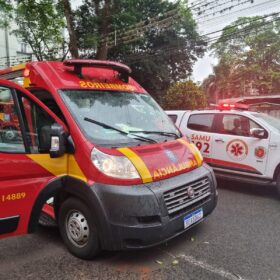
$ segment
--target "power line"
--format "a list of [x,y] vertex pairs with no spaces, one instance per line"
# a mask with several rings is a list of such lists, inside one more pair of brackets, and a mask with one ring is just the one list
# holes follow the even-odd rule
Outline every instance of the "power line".
[[[195,19],[199,21],[201,19],[209,17],[210,15],[214,15],[213,16],[217,14],[218,13],[222,13],[228,10],[234,9],[234,8],[245,4],[249,2],[253,3],[250,1],[252,0],[246,0],[244,1],[239,3],[235,5],[232,5],[223,9],[221,9],[217,11],[212,12],[197,18]],[[272,0],[274,1],[276,0]]]
[[[222,39],[226,38],[225,39],[229,38],[232,39],[232,36],[237,34],[240,35],[245,36],[250,34],[252,30],[253,31],[256,31],[251,27],[252,28],[246,27],[244,29],[240,30],[237,31],[227,35]],[[272,20],[264,22],[264,23],[258,26],[258,28],[262,27],[274,22],[280,21],[280,18],[277,18]],[[208,43],[213,42],[220,38],[220,36],[217,36],[213,38],[209,38],[207,41]],[[225,41],[229,41],[227,40],[223,40],[223,42]],[[245,32],[248,31],[250,32]]]
[[[118,38],[118,41],[122,43],[123,44],[127,44],[143,39],[139,37],[139,35],[138,33],[138,37],[132,36],[126,36]],[[211,35],[217,33],[224,31],[224,27],[223,29],[217,30],[212,32],[206,33],[200,36],[200,37],[205,39],[205,36]],[[280,13],[272,13],[274,14],[265,15],[256,19],[251,20],[254,21],[255,21],[267,18],[268,17],[274,16]],[[114,42],[110,41],[108,43],[108,47],[110,48],[114,46]],[[235,25],[227,28],[230,28],[238,26],[242,26],[244,24],[239,24]],[[166,25],[164,26],[160,26],[161,28],[166,27],[164,28],[169,27]],[[143,32],[144,32],[144,30],[140,31]]]
[[[223,11],[230,10],[235,7],[245,4],[249,2],[253,3],[252,1],[254,0],[246,0],[242,2],[240,1],[242,0],[236,0],[234,1],[238,1],[238,3],[234,5],[235,4],[232,4],[232,5],[220,10],[216,11],[215,11],[212,13],[210,13],[204,16],[207,17],[209,15],[214,15],[219,12]],[[219,5],[207,7],[209,8],[204,11],[199,13],[198,14],[198,15],[203,14],[205,11],[217,9],[215,8],[223,6],[229,3],[233,3],[233,1],[234,0],[229,0],[227,1],[219,4]],[[209,3],[215,2],[218,0],[215,0]]]
[[[126,40],[128,37],[129,39],[130,35],[131,34],[135,36],[139,36],[139,32],[140,33],[146,32],[149,27],[153,27],[156,23],[158,29],[159,28],[163,26],[161,26],[162,23],[164,28],[165,28],[171,25],[172,25],[174,20],[180,17],[179,10],[176,8],[173,9],[168,11],[158,16],[152,18],[147,21],[141,21],[129,27],[124,30],[124,28],[108,33],[105,38],[101,39],[101,42],[108,42],[108,38],[112,37],[111,38],[111,42],[113,42],[112,47],[117,39],[122,41],[124,36]],[[246,0],[241,3],[234,5],[229,7],[233,8],[239,5],[249,2],[253,1],[251,0]],[[229,2],[238,1],[242,1],[240,0],[230,0],[224,3],[224,4]],[[213,1],[207,3],[209,4],[214,2],[218,2],[220,0],[215,0]],[[190,9],[194,6],[189,6],[188,9]],[[224,10],[220,10],[216,12],[220,12]],[[208,10],[206,9],[205,8],[204,12]],[[138,39],[134,39],[135,41]],[[202,5],[205,6],[206,4]],[[228,6],[226,9],[229,8]],[[110,43],[110,38],[109,41]]]
[[262,6],[269,3],[269,4],[276,1],[280,1],[278,0],[268,0],[268,1],[254,5],[251,6],[246,8],[237,10],[230,13],[224,14],[220,16],[200,22],[198,20],[198,23],[202,23],[211,21],[216,19],[235,14],[239,12],[255,8],[261,6]]
[[[128,61],[132,61],[136,62],[141,61],[145,58],[150,58],[155,57],[162,56],[162,52],[170,52],[170,54],[183,54],[187,50],[185,49],[178,49],[178,46],[180,46],[184,47],[184,44],[180,44],[175,47],[176,46],[170,47],[166,47],[159,49],[160,50],[152,53],[145,53],[144,55],[140,53],[138,55],[137,53],[129,56],[124,60]],[[254,30],[254,28],[252,27],[248,27],[233,33],[229,34],[223,38],[223,42],[233,39],[236,34],[244,36],[248,35],[253,31],[259,32],[257,31],[259,30]],[[262,23],[264,24],[259,25],[258,28],[263,27],[271,23],[275,22],[280,21],[280,18],[278,18]],[[209,39],[208,42],[214,41],[213,39]],[[262,32],[264,31],[266,30],[262,30]]]
[[[206,33],[200,36],[208,36],[213,34],[218,33],[222,31],[225,31],[232,28],[244,25],[243,22],[242,24],[238,24],[229,26],[225,28],[218,30],[208,33]],[[266,18],[269,17],[275,16],[280,14],[280,12],[276,12],[278,13],[274,13],[267,15],[262,16],[255,19],[253,19],[248,22],[249,24],[253,22],[261,20]]]
[[[137,25],[132,25],[128,30],[126,27],[125,31],[121,30],[121,31],[118,30],[114,32],[110,32],[107,36],[100,40],[101,43],[106,43],[108,48],[111,48],[117,45],[117,41],[123,44],[128,44],[142,39],[140,38],[145,35],[143,34],[151,28],[156,28],[159,32],[159,29],[167,28],[171,27],[174,23],[174,21],[178,19],[180,15],[179,16],[179,11],[175,8],[161,15],[161,16],[166,15],[168,17],[158,20],[159,16],[150,19],[149,22],[142,21],[136,24]],[[235,5],[229,6],[232,8],[245,3],[251,2],[253,0],[246,0],[242,2]],[[242,0],[227,0],[224,4],[231,2],[236,1],[240,2]],[[209,1],[208,4],[215,2],[217,2],[220,0]],[[226,9],[222,9],[215,12],[222,12]]]

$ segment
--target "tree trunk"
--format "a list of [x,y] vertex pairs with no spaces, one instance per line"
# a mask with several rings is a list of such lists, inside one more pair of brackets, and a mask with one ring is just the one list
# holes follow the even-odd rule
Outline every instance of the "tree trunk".
[[109,17],[111,16],[110,1],[111,0],[105,0],[104,6],[102,10],[100,12],[99,7],[99,1],[95,0],[94,3],[97,16],[100,18],[99,36],[102,40],[103,41],[99,43],[97,48],[96,59],[102,60],[106,60],[107,58],[108,52],[108,48],[107,44],[109,27],[110,21]]
[[77,40],[74,28],[73,17],[73,16],[70,3],[69,0],[63,0],[64,8],[64,12],[67,23],[67,27],[69,35],[69,50],[71,54],[72,58],[79,58],[78,47]]

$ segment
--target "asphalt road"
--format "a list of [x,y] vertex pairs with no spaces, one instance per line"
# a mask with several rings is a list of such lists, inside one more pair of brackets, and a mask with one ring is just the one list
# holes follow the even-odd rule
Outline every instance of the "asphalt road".
[[85,261],[75,258],[67,252],[62,243],[57,228],[40,228],[36,234],[5,239],[0,241],[0,280],[17,279],[140,279],[227,279],[231,280],[244,279],[272,279],[280,279],[280,202],[274,189],[261,187],[224,183],[219,183],[219,202],[217,208],[210,217],[198,226],[174,240],[160,246],[147,250],[127,252],[105,252],[97,259],[93,261]]

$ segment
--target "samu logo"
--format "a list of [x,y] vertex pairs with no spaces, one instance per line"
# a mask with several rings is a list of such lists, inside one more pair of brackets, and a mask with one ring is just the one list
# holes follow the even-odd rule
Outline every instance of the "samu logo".
[[174,163],[178,162],[177,161],[177,158],[172,151],[168,150],[164,150],[165,153],[168,158]]

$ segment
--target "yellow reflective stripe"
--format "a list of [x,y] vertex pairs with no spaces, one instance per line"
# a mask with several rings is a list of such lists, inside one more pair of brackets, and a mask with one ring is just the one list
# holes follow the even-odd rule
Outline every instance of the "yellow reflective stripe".
[[68,175],[76,178],[81,180],[85,182],[87,182],[87,179],[83,172],[79,166],[74,156],[73,155],[69,155],[68,162]]
[[201,166],[202,164],[203,158],[199,151],[193,143],[190,143],[183,139],[178,139],[179,142],[188,147],[194,156],[197,162],[198,166]]
[[75,158],[73,155],[69,155],[65,154],[66,155],[56,158],[52,158],[47,154],[28,154],[27,156],[45,169],[49,172],[55,176],[69,175],[70,176],[74,177],[83,181],[87,182],[87,179],[77,163]]
[[134,152],[131,149],[127,148],[118,148],[117,150],[119,151],[127,157],[133,164],[137,170],[140,175],[142,179],[143,183],[148,183],[153,181],[150,172],[142,159]]
[[24,69],[26,64],[24,63],[22,64],[16,65],[11,67],[12,71],[15,71]]
[[28,154],[27,156],[52,174],[56,176],[58,176],[65,175],[67,172],[67,155],[57,158],[50,158],[49,154]]
[[31,82],[29,77],[24,77],[23,82],[23,87],[26,88],[30,86]]

